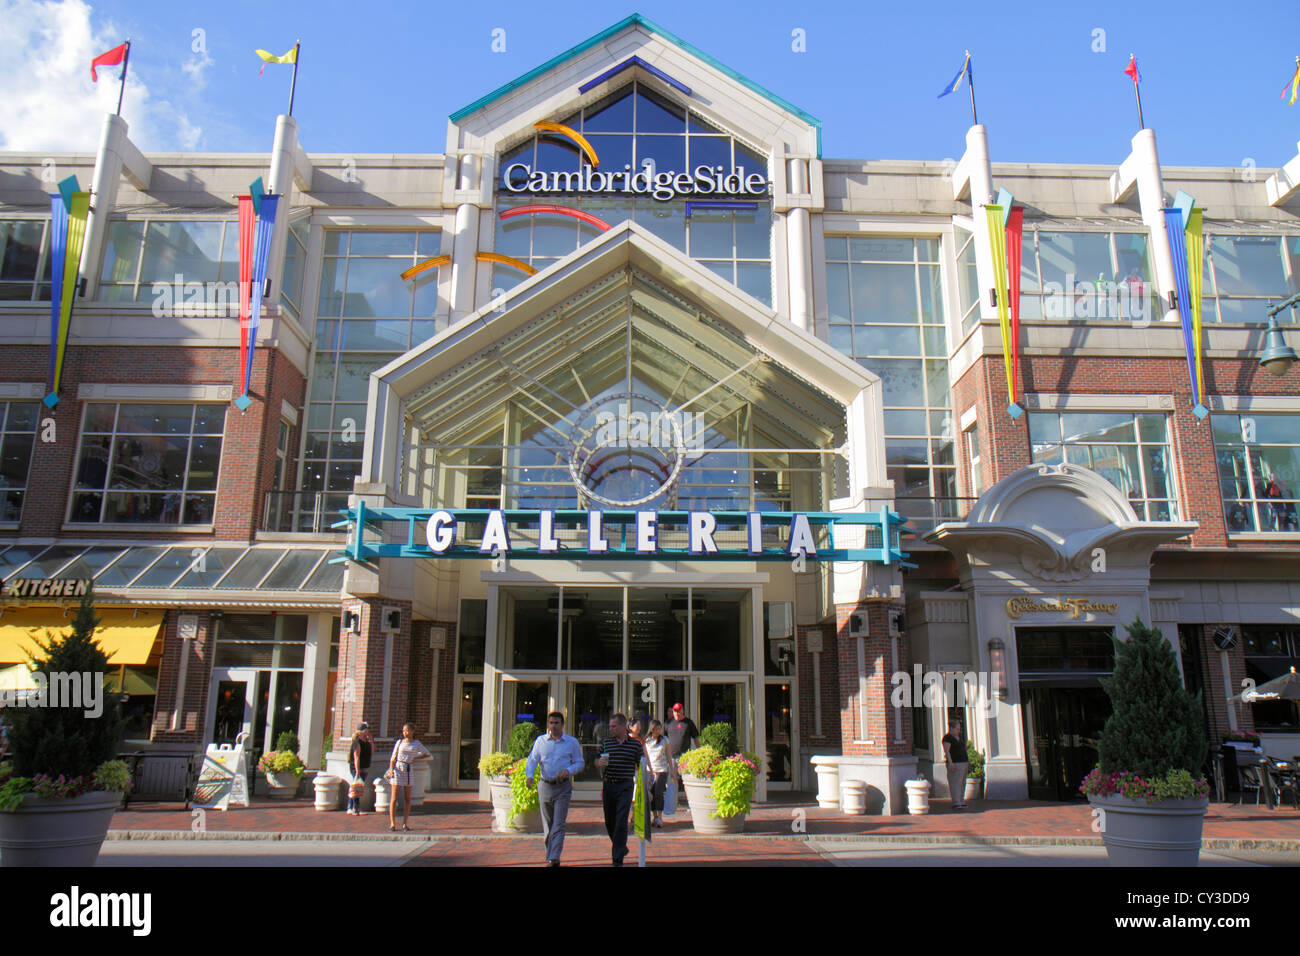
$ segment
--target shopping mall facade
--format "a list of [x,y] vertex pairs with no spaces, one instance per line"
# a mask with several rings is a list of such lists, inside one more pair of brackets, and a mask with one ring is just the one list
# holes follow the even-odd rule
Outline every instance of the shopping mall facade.
[[[987,761],[989,798],[1068,799],[1095,759],[1115,636],[1137,617],[1157,625],[1177,650],[1187,685],[1202,692],[1212,741],[1258,728],[1270,753],[1300,754],[1295,704],[1240,704],[1229,697],[1300,662],[1300,367],[1276,377],[1260,367],[1267,307],[1300,289],[1299,173],[1160,166],[1151,129],[1110,167],[991,163],[997,131],[971,127],[959,163],[823,159],[819,122],[654,24],[632,16],[450,116],[443,154],[312,154],[310,130],[281,115],[268,155],[139,153],[123,120],[107,117],[98,154],[54,156],[58,173],[94,190],[58,401],[48,408],[50,179],[46,155],[0,153],[0,575],[5,581],[0,668],[19,663],[29,634],[64,624],[75,582],[91,580],[132,749],[180,753],[247,732],[258,749],[295,729],[310,766],[365,719],[384,745],[409,721],[432,752],[430,789],[478,788],[477,756],[502,745],[514,723],[559,709],[587,746],[613,711],[661,716],[678,700],[698,724],[727,719],[767,765],[759,790],[816,788],[812,758],[836,757],[840,779],[866,779],[875,804],[894,811],[918,768],[945,793],[939,737],[958,715]],[[239,305],[235,196],[259,176],[280,197],[246,408],[241,409]],[[1181,191],[1203,211],[1202,395],[1195,396],[1175,294],[1180,276],[1164,213]],[[988,207],[1023,207],[1015,349],[1004,349],[1005,253]],[[1300,347],[1291,311],[1281,312],[1282,330]]]

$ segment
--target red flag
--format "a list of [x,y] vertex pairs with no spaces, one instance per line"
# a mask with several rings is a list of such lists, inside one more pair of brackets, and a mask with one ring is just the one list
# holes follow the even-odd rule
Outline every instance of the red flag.
[[1136,62],[1135,55],[1131,55],[1130,62],[1124,71],[1135,83],[1138,83],[1140,78]]
[[96,71],[96,66],[105,66],[118,65],[123,62],[128,44],[125,43],[104,53],[93,59],[91,65],[92,80],[96,82],[98,78]]

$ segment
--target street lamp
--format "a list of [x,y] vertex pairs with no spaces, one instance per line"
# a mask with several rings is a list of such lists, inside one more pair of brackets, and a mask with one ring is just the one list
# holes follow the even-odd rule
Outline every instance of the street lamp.
[[1278,305],[1267,310],[1268,326],[1265,333],[1264,348],[1259,360],[1260,366],[1276,377],[1284,376],[1296,361],[1297,356],[1294,350],[1286,344],[1283,332],[1278,324],[1276,316],[1279,312],[1300,302],[1300,292]]

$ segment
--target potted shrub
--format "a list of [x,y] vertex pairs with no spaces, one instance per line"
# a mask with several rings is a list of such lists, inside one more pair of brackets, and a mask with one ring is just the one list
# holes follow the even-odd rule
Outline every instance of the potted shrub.
[[983,799],[984,793],[985,759],[983,753],[977,750],[968,738],[966,742],[969,768],[965,786],[964,802]]
[[493,809],[493,829],[498,832],[541,832],[540,803],[537,788],[527,788],[525,765],[534,740],[542,732],[533,722],[524,722],[513,727],[505,752],[496,751],[485,755],[479,761],[479,772],[488,779]]
[[107,657],[94,639],[93,592],[89,590],[80,603],[70,636],[50,635],[47,641],[37,640],[45,659],[33,662],[48,688],[51,675],[73,675],[87,689],[86,674],[101,693],[95,708],[93,699],[58,700],[41,696],[6,710],[12,761],[0,766],[0,866],[93,866],[114,814],[130,784],[126,763],[113,759],[123,736],[118,696],[102,692]]
[[287,731],[280,734],[276,742],[276,749],[263,754],[258,763],[258,770],[265,775],[270,796],[277,799],[290,799],[296,796],[300,778],[304,775],[305,765],[297,754],[298,742],[297,735]]
[[708,834],[742,832],[746,815],[751,809],[758,764],[757,757],[739,751],[735,730],[729,723],[708,724],[701,732],[701,746],[681,755],[678,767],[686,793],[694,828],[697,832]]
[[1144,626],[1140,620],[1128,627],[1129,640],[1118,644],[1114,675],[1102,682],[1114,708],[1099,737],[1099,766],[1084,779],[1080,789],[1100,812],[1101,830],[1111,866],[1196,866],[1210,788],[1199,774],[1207,752],[1199,694],[1189,694],[1182,685],[1174,653],[1158,630]]

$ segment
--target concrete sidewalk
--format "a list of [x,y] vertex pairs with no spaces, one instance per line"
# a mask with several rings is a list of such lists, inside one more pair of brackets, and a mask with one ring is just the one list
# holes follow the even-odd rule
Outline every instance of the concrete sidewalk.
[[[920,816],[849,816],[837,811],[819,809],[809,794],[784,794],[754,808],[741,835],[711,838],[706,842],[724,847],[761,840],[765,844],[841,841],[905,844],[1101,846],[1088,804],[1024,801],[975,803],[969,811],[953,812],[946,800],[931,800],[932,813]],[[310,801],[255,800],[252,807],[218,811],[186,811],[178,804],[135,803],[115,814],[109,840],[172,839],[294,840],[306,839],[418,841],[473,838],[478,849],[486,851],[486,845],[539,838],[492,832],[490,807],[471,792],[435,792],[411,812],[411,833],[389,833],[387,815],[348,816],[341,811],[317,812]],[[1204,824],[1204,850],[1245,850],[1300,854],[1300,812],[1290,808],[1270,811],[1262,807],[1212,804]],[[603,815],[598,802],[575,802],[567,826],[570,837],[604,837]],[[697,840],[685,806],[654,836],[668,841]]]

